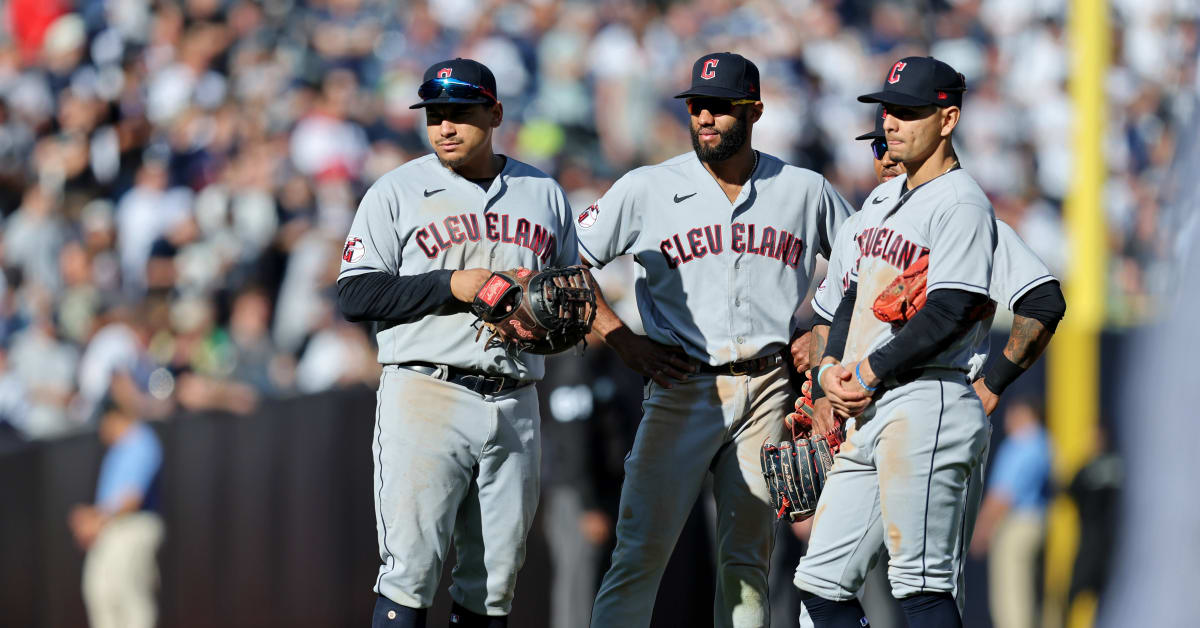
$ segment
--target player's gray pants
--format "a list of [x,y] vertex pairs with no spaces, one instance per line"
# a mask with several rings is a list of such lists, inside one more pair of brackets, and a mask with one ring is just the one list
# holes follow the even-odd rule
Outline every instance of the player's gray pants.
[[[889,560],[886,548],[880,545],[878,559],[869,570],[857,595],[872,628],[903,628],[907,625],[902,608],[892,594],[887,574]],[[965,528],[959,542],[957,580],[954,596],[960,615],[964,616],[966,599],[965,576],[965,548],[970,546],[971,540],[983,494],[984,477],[990,444],[991,427],[989,422],[984,451],[981,457],[981,462],[972,473],[967,493],[967,509],[965,513]],[[813,628],[814,624],[802,604],[799,619],[800,628]]]
[[605,575],[593,609],[592,628],[640,628],[648,626],[663,571],[708,471],[712,471],[717,514],[717,577],[713,626],[746,628],[768,626],[767,576],[773,536],[774,513],[770,509],[759,460],[761,444],[767,439],[778,440],[794,397],[784,369],[778,367],[756,377],[697,375],[669,390],[650,384],[642,421],[626,463],[612,566]]
[[794,582],[799,588],[830,600],[849,600],[859,590],[881,543],[889,554],[888,576],[894,597],[903,598],[922,592],[956,592],[969,521],[974,521],[968,480],[982,462],[990,429],[981,404],[962,375],[946,372],[935,378],[921,379],[887,391],[863,414],[861,426],[840,450],[818,505],[808,552],[799,564]]
[[450,541],[454,540],[457,558],[449,595],[467,610],[484,615],[507,615],[511,608],[517,573],[525,558],[526,538],[533,520],[539,496],[540,429],[535,387],[530,385],[499,396],[482,396],[455,384],[389,365],[381,374],[373,448],[375,459],[375,499],[381,566],[374,591],[404,606],[427,609],[432,603]]

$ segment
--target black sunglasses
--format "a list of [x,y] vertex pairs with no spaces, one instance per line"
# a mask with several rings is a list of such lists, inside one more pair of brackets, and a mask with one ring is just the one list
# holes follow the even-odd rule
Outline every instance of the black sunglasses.
[[871,143],[872,154],[876,160],[881,160],[888,150],[888,146],[886,140],[882,138],[876,138]]
[[722,115],[728,115],[732,110],[734,106],[745,104],[751,104],[757,102],[755,99],[727,99],[707,97],[698,97],[696,98],[689,98],[686,102],[689,114],[695,116],[699,115],[702,110],[708,110],[713,116]]
[[442,96],[464,99],[476,99],[483,96],[496,103],[497,97],[489,90],[480,86],[453,78],[436,78],[423,83],[418,89],[418,96],[423,100],[428,100]]

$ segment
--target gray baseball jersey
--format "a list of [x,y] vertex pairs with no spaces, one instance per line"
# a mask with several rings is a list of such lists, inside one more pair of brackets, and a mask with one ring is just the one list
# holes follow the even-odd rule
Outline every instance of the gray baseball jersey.
[[[996,220],[997,243],[993,256],[993,270],[988,292],[991,299],[1011,311],[1016,302],[1034,287],[1056,279],[1045,265],[1012,228],[1001,220]],[[824,318],[831,320],[852,277],[859,253],[856,242],[859,213],[848,218],[836,235],[826,277],[819,286],[811,302],[814,310]],[[990,318],[985,324],[978,327],[974,353],[968,362],[972,381],[978,376],[988,357],[990,346],[988,335],[991,324]]]
[[[859,361],[894,338],[895,331],[891,324],[879,320],[871,310],[875,297],[921,255],[930,255],[926,291],[931,292],[945,287],[988,295],[991,278],[996,237],[994,213],[983,191],[964,170],[956,169],[907,192],[905,186],[906,177],[898,177],[877,187],[863,205],[856,240],[859,256],[851,277],[859,286],[843,362]],[[967,370],[981,323],[976,323],[973,329],[930,360],[926,365]]]
[[620,255],[633,254],[637,262],[636,296],[644,329],[649,337],[664,344],[681,346],[690,356],[713,365],[758,357],[778,350],[790,338],[793,311],[806,294],[817,252],[829,257],[833,235],[853,209],[819,174],[789,165],[772,156],[760,152],[758,165],[733,204],[692,151],[657,165],[636,169],[618,180],[598,202],[579,214],[577,229],[582,256],[598,268]]
[[[368,191],[361,202],[345,245],[339,278],[380,271],[396,275],[418,274],[441,269],[483,268],[501,270],[523,266],[531,269],[576,264],[578,256],[571,211],[560,185],[536,168],[510,158],[487,191],[440,164],[436,156],[431,154],[406,163],[380,178]],[[472,313],[447,308],[413,321],[380,323],[377,335],[381,364],[420,361],[443,364],[534,381],[543,377],[543,357],[525,353],[513,358],[500,348],[485,350],[483,337],[476,342]]]

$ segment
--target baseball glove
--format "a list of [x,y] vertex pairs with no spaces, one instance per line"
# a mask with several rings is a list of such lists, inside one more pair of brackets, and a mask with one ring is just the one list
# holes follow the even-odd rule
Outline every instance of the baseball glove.
[[928,253],[923,253],[920,257],[886,287],[873,302],[872,311],[880,321],[896,324],[904,324],[926,303],[926,289],[929,257]]
[[[929,257],[928,253],[924,253],[882,291],[873,303],[872,311],[879,320],[897,325],[902,325],[912,318],[926,303],[926,293]],[[968,320],[977,321],[990,317],[995,313],[996,305],[994,301],[989,300],[968,313]]]
[[536,354],[551,354],[563,351],[579,343],[590,330],[596,314],[595,285],[589,271],[581,265],[535,271],[525,268],[494,272],[477,293],[470,308],[477,317],[477,341],[485,328],[492,332],[485,344],[488,349],[501,346],[514,355],[524,351]]
[[764,443],[760,457],[760,463],[767,486],[772,508],[779,520],[798,522],[813,516],[829,470],[833,464],[833,458],[844,438],[841,423],[832,433],[811,437],[813,410],[810,385],[807,381],[802,389],[804,393],[795,403],[796,412],[788,416],[785,421],[792,432],[792,438],[778,443]]

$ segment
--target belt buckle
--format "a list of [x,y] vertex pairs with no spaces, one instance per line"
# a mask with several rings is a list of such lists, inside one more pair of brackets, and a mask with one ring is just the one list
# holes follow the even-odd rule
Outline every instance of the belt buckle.
[[737,376],[741,376],[749,374],[750,370],[748,366],[743,370],[739,370],[737,367],[738,364],[745,364],[743,363],[735,362],[731,362],[728,366],[731,375]]

